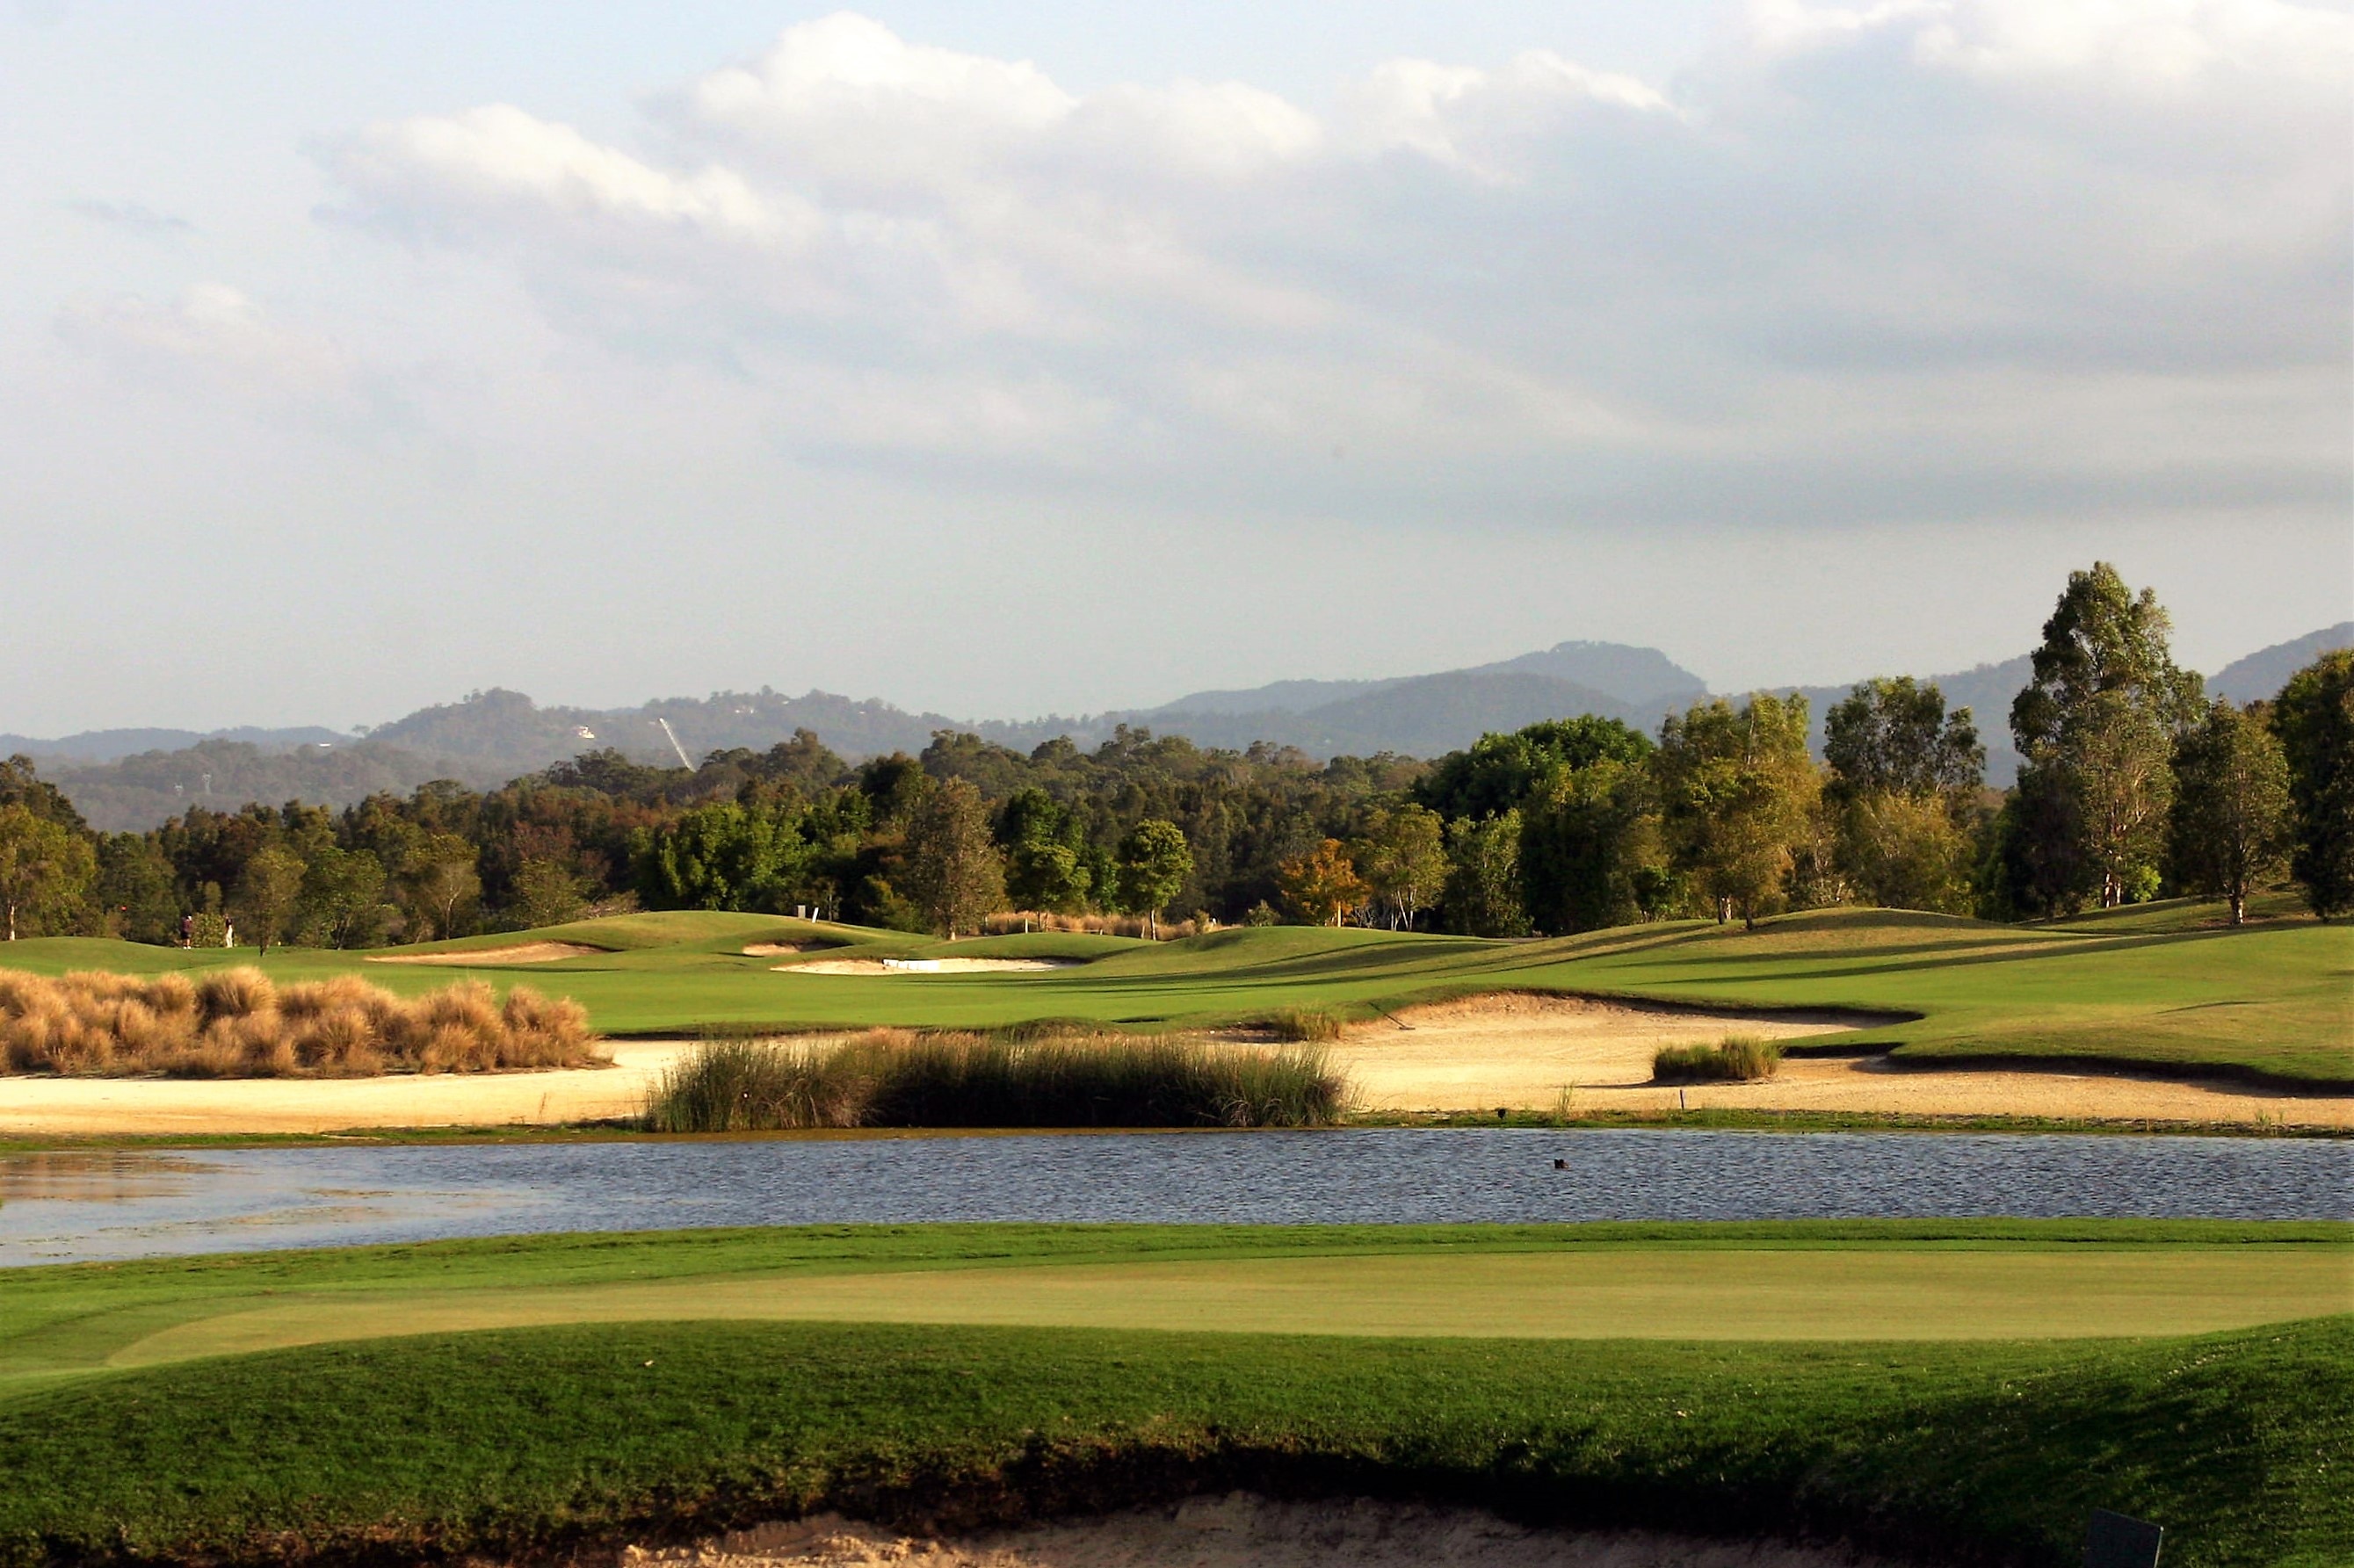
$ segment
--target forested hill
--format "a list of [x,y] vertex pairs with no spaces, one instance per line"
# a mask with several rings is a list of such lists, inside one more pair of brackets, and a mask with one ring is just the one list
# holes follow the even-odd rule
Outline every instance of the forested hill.
[[2223,667],[2208,680],[2209,693],[2241,703],[2274,696],[2292,674],[2326,652],[2354,647],[2354,620],[2258,651]]
[[[348,805],[381,789],[402,793],[439,778],[484,788],[603,747],[648,763],[675,763],[671,736],[689,760],[739,747],[760,752],[806,728],[846,758],[921,751],[939,729],[958,730],[1024,752],[1059,736],[1091,748],[1124,726],[1183,736],[1204,747],[1293,747],[1315,758],[1388,753],[1431,758],[1467,747],[1480,735],[1584,713],[1619,719],[1649,733],[1665,714],[1706,695],[1703,682],[1655,650],[1594,642],[1567,642],[1511,660],[1434,674],[1358,681],[1288,681],[1246,690],[1201,690],[1160,706],[1023,721],[975,721],[815,691],[791,697],[769,690],[665,699],[616,711],[538,705],[523,694],[496,688],[416,712],[354,739],[324,729],[224,731],[134,730],[95,732],[57,742],[0,736],[0,755],[30,752],[96,826],[111,831],[151,828],[201,799]],[[2030,678],[2025,656],[1934,678],[1951,705],[1971,707],[1986,748],[1988,782],[2006,787],[2017,774],[2008,726],[2010,700]],[[2272,694],[2290,672],[2330,647],[2354,645],[2352,622],[2254,652],[2215,673],[2210,688],[2240,700]],[[1809,698],[1819,747],[1824,713],[1850,689],[1845,684],[1780,688]]]

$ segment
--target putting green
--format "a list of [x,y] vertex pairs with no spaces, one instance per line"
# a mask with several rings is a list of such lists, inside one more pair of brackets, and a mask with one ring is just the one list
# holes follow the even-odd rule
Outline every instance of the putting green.
[[1592,1249],[1568,1254],[1313,1257],[972,1268],[821,1276],[787,1274],[593,1286],[320,1295],[256,1305],[249,1297],[129,1342],[106,1359],[116,1367],[403,1334],[597,1321],[745,1319],[1417,1336],[1824,1340],[1899,1340],[2107,1337],[2204,1332],[2354,1310],[2354,1257],[2338,1249],[2246,1245],[2229,1248],[1968,1252],[1900,1249],[1681,1252]]

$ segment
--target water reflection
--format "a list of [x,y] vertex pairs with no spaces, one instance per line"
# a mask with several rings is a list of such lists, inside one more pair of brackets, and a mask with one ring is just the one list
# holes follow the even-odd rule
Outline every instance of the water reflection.
[[958,1221],[1224,1223],[1528,1223],[1591,1220],[1995,1216],[2354,1218],[2354,1146],[2338,1140],[1900,1134],[1773,1134],[1661,1130],[1367,1129],[1328,1132],[313,1148],[0,1157],[0,1265],[540,1232],[795,1224]]

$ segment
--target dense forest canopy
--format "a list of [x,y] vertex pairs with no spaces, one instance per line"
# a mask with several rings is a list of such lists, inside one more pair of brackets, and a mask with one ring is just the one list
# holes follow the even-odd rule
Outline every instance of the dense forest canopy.
[[1819,718],[1803,694],[1693,700],[1649,734],[1614,716],[1575,715],[1498,732],[1428,762],[1389,753],[1322,761],[1271,742],[1225,749],[1122,725],[1092,747],[1058,736],[1024,749],[945,727],[917,755],[892,751],[853,767],[807,729],[765,749],[714,748],[695,767],[657,767],[603,746],[490,789],[451,780],[372,792],[348,807],[195,803],[150,832],[99,832],[25,757],[0,765],[0,906],[10,935],[108,932],[139,941],[363,946],[535,927],[632,906],[805,912],[862,924],[963,934],[1002,911],[1221,922],[1352,921],[1513,937],[1691,916],[1748,920],[1781,909],[1856,902],[2024,918],[2185,890],[2228,899],[2237,918],[2249,891],[2294,870],[2322,915],[2354,906],[2353,652],[2328,652],[2292,676],[2275,704],[2214,701],[2169,657],[2165,610],[2100,563],[2070,577],[2008,720],[2024,766],[2015,789],[1988,789],[1980,716],[1909,677],[1860,683]]

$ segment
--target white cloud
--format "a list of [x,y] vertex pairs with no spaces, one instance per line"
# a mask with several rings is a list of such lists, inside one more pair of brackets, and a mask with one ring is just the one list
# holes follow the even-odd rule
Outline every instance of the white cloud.
[[[1236,490],[1298,484],[1299,450],[1341,446],[1364,455],[1319,480],[1356,495],[1701,515],[1750,485],[1780,487],[1769,510],[1857,514],[1902,493],[1925,515],[2017,507],[2022,495],[2150,503],[2113,454],[2165,449],[2186,493],[2342,493],[2354,20],[2276,0],[1913,0],[1844,9],[1771,0],[1670,88],[1532,49],[1494,69],[1407,59],[1375,68],[1320,114],[1243,84],[1184,82],[1067,92],[1034,64],[928,47],[847,12],[790,29],[769,49],[655,99],[641,146],[608,145],[508,105],[363,129],[330,162],[364,220],[506,255],[564,331],[636,355],[671,354],[723,366],[712,396],[765,404],[802,450],[1139,479],[1186,472]],[[2271,408],[2289,439],[2252,443],[2240,436],[2250,407]]]
[[352,368],[347,355],[327,336],[274,323],[255,302],[236,289],[218,282],[200,282],[163,304],[133,295],[69,305],[57,318],[58,332],[70,343],[133,363],[181,366],[216,374],[254,389],[313,394],[341,387]]

